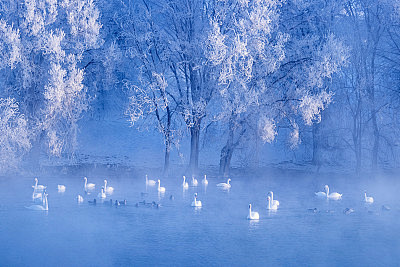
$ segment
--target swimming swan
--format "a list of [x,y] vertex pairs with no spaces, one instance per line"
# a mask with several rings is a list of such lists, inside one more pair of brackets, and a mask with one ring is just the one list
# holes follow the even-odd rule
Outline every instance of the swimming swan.
[[47,188],[47,186],[39,185],[38,184],[38,178],[33,179],[35,180],[35,185],[31,187],[33,188],[37,191],[41,191]]
[[326,190],[327,192],[327,187],[329,186],[326,185],[324,186],[325,192],[322,192],[320,191],[321,192],[317,192],[314,194],[318,197],[327,197]]
[[274,200],[273,195],[273,191],[270,191],[269,193],[271,197],[271,203],[274,205],[279,206],[280,204],[278,200]]
[[217,187],[220,187],[224,189],[228,189],[231,188],[231,184],[230,183],[231,179],[229,178],[226,183],[219,183],[218,182]]
[[87,177],[84,177],[84,182],[85,180],[84,187],[85,191],[91,190],[95,189],[95,184],[93,183],[87,183]]
[[105,193],[104,188],[102,188],[100,193],[98,195],[99,198],[104,199],[106,198],[106,194]]
[[374,202],[374,198],[372,197],[367,197],[366,192],[364,194],[364,199],[366,203],[373,203]]
[[65,192],[66,188],[65,185],[59,185],[57,186],[58,188],[58,192],[60,193]]
[[248,220],[259,220],[259,213],[257,212],[252,212],[251,207],[253,205],[249,204],[249,213],[247,217]]
[[197,193],[195,193],[194,196],[194,200],[191,205],[193,207],[202,207],[202,205],[201,201],[197,200]]
[[154,180],[150,180],[148,179],[148,175],[144,176],[146,177],[146,185],[151,186],[155,186],[156,185],[156,181]]
[[275,204],[271,203],[272,201],[271,202],[271,197],[269,196],[267,197],[268,201],[268,204],[267,209],[270,210],[277,210],[278,208],[279,207]]
[[77,196],[77,201],[78,203],[82,203],[84,200],[82,196],[80,195]]
[[160,185],[160,181],[158,178],[158,192],[164,193],[166,191],[165,187],[161,187]]
[[327,197],[328,199],[337,200],[341,199],[342,198],[342,194],[336,193],[338,192],[329,193],[329,187],[328,185],[324,186],[326,187],[326,191]]
[[36,210],[48,211],[48,202],[47,198],[48,194],[47,195],[45,191],[43,194],[43,205],[32,205],[28,207],[26,207],[27,209]]
[[197,178],[196,180],[194,176],[192,176],[192,181],[191,185],[194,186],[198,186],[198,183]]
[[202,181],[203,186],[204,185],[208,185],[208,179],[207,181],[206,175],[204,175],[204,179]]
[[107,187],[107,181],[105,178],[104,183],[105,183],[104,188],[105,193],[110,194],[112,194],[114,190],[114,188],[110,186]]
[[33,191],[32,198],[32,200],[38,199],[42,200],[42,193],[40,192],[36,192],[35,188]]
[[183,181],[182,185],[183,189],[188,189],[189,186],[187,182],[186,183],[186,178],[187,177],[183,176]]

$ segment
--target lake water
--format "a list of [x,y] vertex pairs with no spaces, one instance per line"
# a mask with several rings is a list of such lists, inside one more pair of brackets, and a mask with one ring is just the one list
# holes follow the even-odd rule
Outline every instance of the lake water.
[[[219,190],[215,184],[224,181],[210,175],[207,189],[202,185],[199,177],[199,186],[183,191],[181,186],[182,180],[180,176],[162,179],[161,185],[166,187],[166,193],[160,196],[155,187],[147,187],[148,196],[140,195],[146,191],[144,176],[122,174],[108,177],[108,182],[116,191],[106,199],[127,200],[127,206],[109,206],[98,201],[97,206],[89,205],[87,201],[97,197],[105,176],[101,174],[88,176],[89,182],[96,183],[96,190],[89,196],[83,193],[83,175],[61,175],[57,177],[39,177],[39,184],[47,185],[49,212],[34,211],[24,208],[33,204],[31,197],[34,177],[0,178],[0,266],[142,266],[155,265],[178,266],[265,266],[269,264],[291,266],[297,265],[318,266],[394,266],[400,264],[400,208],[399,183],[384,177],[362,178],[352,178],[345,175],[332,177],[315,174],[283,173],[278,172],[264,177],[249,177],[245,175],[232,176],[232,188],[228,191]],[[339,201],[329,201],[315,197],[313,192],[322,190],[325,184],[329,184],[331,191],[343,192],[343,199]],[[270,190],[274,191],[274,198],[280,201],[278,212],[268,212],[266,195]],[[260,215],[260,221],[246,221],[249,202]],[[190,207],[195,191],[204,205],[200,210]],[[363,201],[364,189],[376,199],[374,204],[366,205]],[[154,201],[161,204],[160,208],[150,207],[137,203],[144,200],[150,202]],[[57,184],[66,184],[66,193],[57,193]],[[75,197],[79,194],[83,195],[85,201],[78,205]],[[353,208],[355,212],[347,215],[342,212],[346,208]],[[390,206],[390,211],[381,210],[382,205]],[[317,207],[318,213],[308,210]]]

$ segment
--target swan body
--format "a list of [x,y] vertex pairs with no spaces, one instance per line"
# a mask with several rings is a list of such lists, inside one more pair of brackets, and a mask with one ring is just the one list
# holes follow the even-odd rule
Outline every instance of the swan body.
[[328,199],[337,200],[341,199],[342,198],[342,194],[336,193],[338,192],[329,193],[329,186],[327,185],[325,185],[326,193]]
[[42,196],[43,196],[41,192],[36,192],[36,190],[34,190],[32,196],[32,200],[38,199],[42,200]]
[[192,176],[192,181],[191,185],[194,186],[198,186],[198,182],[197,179],[194,178],[194,176]]
[[247,217],[248,220],[259,220],[259,213],[257,212],[253,212],[251,209],[251,204],[249,204],[249,213]]
[[274,205],[279,206],[280,204],[278,200],[274,200],[273,196],[273,192],[271,190],[269,193],[271,197],[271,203]]
[[102,188],[100,193],[98,195],[99,198],[104,199],[106,198],[106,196],[104,188]]
[[355,210],[351,208],[347,208],[342,212],[347,215],[348,215],[354,212]]
[[43,205],[32,205],[28,207],[25,208],[32,210],[48,211],[48,204],[47,195],[49,195],[44,192],[43,195]]
[[95,184],[93,183],[87,183],[87,177],[84,177],[84,182],[85,180],[84,187],[85,191],[91,190],[95,189]]
[[56,186],[58,187],[58,192],[60,193],[61,192],[65,192],[66,188],[65,185],[60,185]]
[[267,209],[270,210],[277,210],[278,208],[278,206],[277,205],[272,203],[271,198],[270,196],[267,197],[268,201],[268,204]]
[[80,195],[77,196],[77,201],[78,203],[82,203],[84,200],[82,196]]
[[112,194],[114,190],[114,188],[110,186],[107,186],[107,181],[105,178],[104,183],[105,183],[104,188],[105,193],[110,194]]
[[231,179],[229,178],[226,183],[218,183],[217,186],[218,187],[225,189],[227,189],[231,188],[231,184],[230,183]]
[[207,181],[206,175],[204,175],[204,179],[202,181],[203,186],[204,185],[208,185],[208,179]]
[[324,192],[320,192],[322,191],[318,192],[315,192],[315,195],[318,197],[326,197],[326,193]]
[[201,201],[197,200],[197,193],[195,193],[194,196],[194,200],[191,205],[193,207],[202,207],[202,205]]
[[38,185],[38,178],[33,179],[35,180],[35,185],[31,187],[35,189],[34,190],[38,191],[42,191],[46,189],[47,187],[48,186]]
[[317,192],[314,194],[318,197],[322,197],[320,198],[324,197],[323,198],[327,197],[327,192],[329,187],[327,186],[329,185],[325,185],[324,188],[325,192],[319,191],[321,192]]
[[366,203],[373,203],[374,202],[374,198],[372,197],[367,197],[366,192],[364,194],[364,199]]
[[186,183],[186,178],[187,177],[183,176],[183,181],[182,185],[183,189],[188,189],[189,186],[187,182]]
[[160,180],[158,180],[158,192],[164,193],[166,191],[165,187],[161,187],[160,184]]
[[156,185],[156,181],[154,180],[150,180],[148,179],[148,175],[146,175],[146,185],[151,186],[155,186]]

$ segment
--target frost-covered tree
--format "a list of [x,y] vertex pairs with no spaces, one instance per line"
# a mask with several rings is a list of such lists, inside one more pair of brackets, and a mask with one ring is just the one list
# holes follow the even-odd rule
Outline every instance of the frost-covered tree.
[[391,91],[387,89],[388,75],[393,70],[387,70],[384,66],[384,51],[388,49],[387,44],[391,39],[388,33],[397,19],[394,18],[397,4],[391,1],[381,0],[383,1],[344,1],[344,15],[340,22],[347,27],[341,28],[341,32],[351,48],[351,65],[345,71],[345,80],[343,88],[347,97],[347,107],[352,118],[352,123],[350,128],[352,135],[351,147],[355,155],[357,172],[361,169],[365,151],[371,151],[371,165],[373,169],[377,169],[379,152],[381,145],[381,141],[386,139],[386,134],[380,129],[388,122],[382,119],[383,115],[389,107]]
[[209,36],[209,60],[218,67],[217,78],[219,91],[223,106],[219,114],[227,122],[228,134],[227,141],[221,152],[220,169],[221,174],[227,174],[234,149],[240,144],[241,139],[249,128],[258,128],[257,133],[264,142],[272,142],[277,134],[277,126],[287,123],[292,129],[290,136],[291,147],[296,147],[300,140],[298,121],[299,115],[306,125],[311,125],[315,122],[319,122],[321,113],[331,101],[332,94],[327,86],[327,81],[331,80],[332,76],[340,70],[347,60],[347,49],[333,34],[326,33],[322,34],[309,26],[294,26],[301,24],[303,9],[298,8],[299,3],[272,1],[235,1],[233,2],[221,2],[219,12],[210,19],[213,29]]
[[[139,2],[135,5],[130,5],[130,1],[125,1],[128,12],[128,17],[124,17],[126,45],[132,52],[132,59],[139,62],[140,87],[146,91],[146,95],[151,95],[152,86],[148,86],[154,83],[154,75],[162,76],[168,86],[165,89],[165,95],[161,97],[164,101],[166,115],[168,119],[168,112],[177,112],[185,123],[191,139],[190,168],[193,173],[198,169],[199,143],[202,122],[207,114],[207,107],[213,97],[215,88],[211,76],[212,67],[206,57],[204,44],[207,38],[207,30],[209,26],[208,16],[214,11],[214,1],[200,1],[164,0],[155,2],[146,0]],[[161,129],[168,129],[168,120]],[[158,121],[157,113],[152,112]],[[153,96],[155,100],[159,96]],[[164,91],[159,89],[160,93]]]
[[2,172],[10,168],[15,168],[24,154],[30,149],[31,145],[29,138],[29,131],[25,117],[19,112],[18,103],[13,98],[0,98],[0,167]]
[[22,0],[20,1],[1,1],[2,11],[0,25],[0,33],[2,37],[0,41],[0,57],[3,62],[0,67],[1,75],[6,78],[2,82],[5,89],[2,94],[6,96],[10,95],[18,100],[21,111],[25,114],[29,128],[31,137],[46,137],[48,152],[53,155],[60,156],[62,152],[73,152],[76,146],[77,122],[80,118],[83,111],[87,109],[88,105],[86,90],[84,85],[85,61],[89,50],[98,48],[102,41],[99,37],[99,33],[101,26],[99,19],[100,14],[93,0],[68,0],[56,1]]

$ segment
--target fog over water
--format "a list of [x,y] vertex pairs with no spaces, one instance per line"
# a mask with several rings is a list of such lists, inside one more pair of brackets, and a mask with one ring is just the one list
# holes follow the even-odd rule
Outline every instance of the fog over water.
[[[386,266],[395,265],[399,260],[400,238],[400,205],[398,192],[400,185],[397,179],[388,176],[349,178],[344,175],[334,175],[275,170],[262,177],[237,174],[232,176],[232,186],[229,191],[218,189],[216,184],[224,181],[211,174],[208,175],[209,184],[206,188],[201,184],[184,191],[181,186],[182,176],[173,176],[161,179],[162,186],[166,186],[166,194],[160,195],[155,187],[146,187],[144,174],[133,171],[97,169],[90,173],[87,168],[83,173],[64,174],[57,176],[53,174],[40,176],[39,183],[47,185],[49,211],[32,211],[24,208],[32,204],[32,191],[33,179],[29,177],[3,177],[0,181],[0,213],[1,259],[2,265],[54,266],[59,264],[80,266],[91,265],[103,266],[116,265],[211,265],[263,265],[267,264],[282,265],[365,265]],[[325,184],[330,185],[330,189],[343,194],[342,200],[336,201],[316,198],[313,193],[322,190]],[[114,193],[102,202],[97,195],[104,178],[108,178],[108,184],[114,188]],[[274,192],[274,198],[280,201],[279,210],[267,211],[267,194],[270,190]],[[96,183],[96,190],[90,195],[85,195],[83,188],[83,175],[87,175],[89,182]],[[260,215],[260,221],[246,220],[249,202]],[[195,191],[203,205],[199,210],[190,206]],[[365,190],[376,199],[372,205],[365,204],[363,194]],[[127,206],[109,206],[109,200],[127,200]],[[57,184],[66,184],[66,192],[57,193]],[[139,203],[143,201],[160,203],[160,208]],[[80,193],[85,201],[78,205],[76,197]],[[97,205],[91,205],[87,202],[97,197]],[[344,214],[346,208],[355,209],[352,214]],[[391,210],[382,210],[383,204]]]

